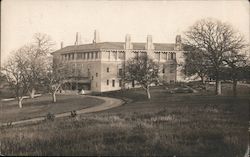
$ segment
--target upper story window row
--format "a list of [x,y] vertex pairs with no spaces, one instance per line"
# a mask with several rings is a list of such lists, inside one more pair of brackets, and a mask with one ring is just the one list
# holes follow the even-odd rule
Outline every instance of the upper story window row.
[[[158,52],[154,52],[153,56],[152,57],[157,60],[175,60],[176,58],[176,53],[173,52],[169,53],[170,52],[164,53]],[[143,56],[147,55],[147,52],[142,51],[140,52],[134,51],[132,56],[135,57]]]
[[74,53],[62,54],[61,56],[63,61],[64,60],[88,60],[99,59],[100,57],[100,52],[76,52],[78,53]]
[[112,60],[125,60],[125,52],[123,51],[103,51],[102,53],[102,57],[103,59]]
[[154,55],[155,59],[160,60],[175,60],[176,58],[176,53],[165,53],[155,52],[155,57]]
[[[102,56],[101,53],[96,51],[94,52],[82,52],[72,53],[62,54],[61,56],[62,60],[91,60],[98,59],[103,58],[101,59],[116,60],[125,60],[125,52],[123,51],[106,51],[102,52]],[[153,57],[158,60],[175,60],[176,58],[176,53],[172,52],[163,53],[159,52],[154,52],[154,53]],[[145,51],[135,51],[133,52],[132,53],[132,57],[137,57],[147,55],[147,52]]]

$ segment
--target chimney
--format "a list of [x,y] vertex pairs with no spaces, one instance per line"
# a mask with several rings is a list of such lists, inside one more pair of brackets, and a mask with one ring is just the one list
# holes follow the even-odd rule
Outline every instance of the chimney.
[[147,38],[146,48],[147,50],[154,49],[153,43],[152,40],[152,35],[148,35]]
[[100,41],[99,37],[99,33],[96,29],[94,32],[94,38],[93,43],[99,43]]
[[63,42],[61,42],[61,50],[63,47]]
[[76,45],[80,44],[78,42],[78,31],[76,34],[76,38],[75,45]]
[[80,45],[82,44],[81,33],[79,33],[78,42],[79,46]]
[[177,35],[176,37],[175,46],[175,50],[177,50],[177,51],[181,50],[182,46],[181,47],[182,44],[181,39],[181,35]]
[[127,34],[125,38],[125,49],[132,49],[131,37],[130,34]]
[[177,35],[176,38],[176,44],[181,44],[181,35]]

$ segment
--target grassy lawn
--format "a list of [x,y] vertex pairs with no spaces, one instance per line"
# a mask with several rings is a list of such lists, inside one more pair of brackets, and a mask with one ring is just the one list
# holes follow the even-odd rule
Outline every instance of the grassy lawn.
[[240,96],[232,97],[227,91],[229,86],[224,84],[223,89],[224,94],[221,96],[213,96],[211,92],[201,91],[199,93],[179,94],[172,94],[166,93],[165,89],[161,87],[152,88],[152,100],[147,100],[145,93],[141,89],[131,90],[123,92],[112,92],[103,94],[103,96],[122,98],[130,101],[122,106],[105,111],[97,113],[82,115],[77,119],[66,117],[49,123],[49,121],[34,125],[15,127],[1,128],[1,134],[0,138],[1,144],[1,153],[7,155],[92,155],[153,156],[198,156],[221,157],[242,157],[245,153],[248,141],[249,99],[245,94],[249,89],[239,85],[239,91],[247,90]]
[[7,98],[15,97],[13,96],[15,95],[14,92],[9,88],[0,88],[0,99]]
[[23,102],[23,108],[20,109],[18,106],[17,101],[15,101],[1,102],[0,107],[0,122],[8,122],[22,120],[36,117],[40,117],[45,116],[48,112],[56,114],[57,113],[61,113],[70,111],[77,110],[93,106],[98,105],[104,102],[103,100],[84,96],[80,95],[58,95],[57,97],[57,101],[56,103],[52,103],[52,99],[50,95],[43,95],[42,97],[38,97],[33,99],[24,99]]

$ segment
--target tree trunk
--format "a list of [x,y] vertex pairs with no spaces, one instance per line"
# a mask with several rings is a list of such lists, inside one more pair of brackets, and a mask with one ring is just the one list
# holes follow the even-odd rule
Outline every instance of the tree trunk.
[[147,87],[146,90],[148,99],[151,99],[150,90],[149,92],[149,87]]
[[56,92],[53,92],[52,95],[53,103],[57,102],[56,101]]
[[30,93],[29,91],[30,97],[31,99],[34,98],[36,90],[33,88],[32,89]]
[[236,96],[237,96],[237,88],[236,90],[237,86],[237,80],[235,79],[233,79],[233,95]]
[[203,86],[205,84],[205,80],[203,75],[201,78],[201,79]]
[[19,108],[22,108],[22,103],[23,97],[18,97],[18,102]]
[[217,79],[216,82],[216,95],[221,95],[221,81]]

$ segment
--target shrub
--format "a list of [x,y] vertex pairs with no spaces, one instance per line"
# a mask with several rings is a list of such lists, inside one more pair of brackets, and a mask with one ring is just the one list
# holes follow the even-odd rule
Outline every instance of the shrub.
[[72,111],[71,112],[71,117],[74,118],[78,115],[77,114],[75,110],[74,110]]
[[55,115],[54,114],[49,112],[46,116],[46,120],[54,121],[55,117]]

